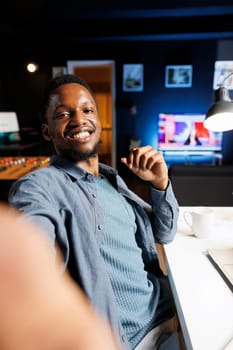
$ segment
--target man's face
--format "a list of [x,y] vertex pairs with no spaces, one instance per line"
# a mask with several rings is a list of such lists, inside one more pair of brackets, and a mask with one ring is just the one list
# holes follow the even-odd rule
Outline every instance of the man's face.
[[42,127],[43,134],[46,140],[51,140],[57,153],[75,162],[81,160],[85,160],[96,155],[98,150],[98,145],[100,140],[101,128],[99,117],[95,100],[86,88],[76,83],[70,83],[59,86],[52,94],[47,112],[47,124],[43,124]]

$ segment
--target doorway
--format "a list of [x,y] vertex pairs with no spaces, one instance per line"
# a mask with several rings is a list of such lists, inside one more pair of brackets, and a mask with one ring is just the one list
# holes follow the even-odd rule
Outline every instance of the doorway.
[[89,61],[83,60],[81,61],[67,61],[67,72],[70,74],[76,74],[81,76],[91,87],[94,91],[98,106],[100,119],[102,127],[102,133],[99,148],[100,152],[99,157],[100,161],[115,168],[116,166],[116,131],[115,92],[115,61],[110,60],[110,61],[101,60]]

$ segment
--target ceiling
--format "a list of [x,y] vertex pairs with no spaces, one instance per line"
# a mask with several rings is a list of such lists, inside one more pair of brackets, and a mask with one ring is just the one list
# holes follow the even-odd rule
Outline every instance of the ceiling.
[[110,0],[90,0],[86,1],[72,0],[11,0],[4,2],[1,6],[0,36],[1,44],[1,51],[6,55],[1,55],[0,60],[4,61],[13,59],[23,53],[28,56],[37,55],[50,55],[65,53],[75,47],[81,42],[107,41],[160,40],[212,38],[217,39],[233,38],[233,0]]
[[1,14],[0,35],[15,40],[24,35],[41,35],[44,41],[58,36],[83,39],[90,38],[102,38],[147,35],[159,35],[193,33],[202,33],[207,32],[214,33],[233,32],[233,0],[165,0],[161,1],[141,0],[120,0],[110,1],[102,0],[96,1],[90,0],[86,1],[62,0],[12,0],[1,7]]

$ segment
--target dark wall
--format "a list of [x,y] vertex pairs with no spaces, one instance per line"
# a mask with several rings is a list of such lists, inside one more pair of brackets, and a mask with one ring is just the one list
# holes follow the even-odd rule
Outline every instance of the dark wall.
[[[59,44],[58,38],[54,43],[51,37],[51,44],[44,47],[25,45],[19,51],[19,47],[12,48],[10,52],[1,58],[0,73],[0,110],[13,110],[17,112],[21,127],[30,126],[39,129],[38,118],[43,91],[51,76],[53,66],[65,66],[68,60],[116,60],[116,106],[117,128],[117,166],[121,172],[120,157],[126,154],[129,146],[129,142],[132,135],[132,116],[130,112],[130,106],[136,104],[135,129],[136,136],[141,139],[142,144],[151,144],[156,146],[157,138],[156,118],[159,112],[178,113],[205,113],[213,102],[214,95],[212,86],[213,80],[214,63],[217,58],[218,41],[214,39],[208,39],[149,41],[99,41],[75,43]],[[167,64],[191,64],[193,68],[193,75],[192,88],[164,88],[165,68]],[[142,92],[122,92],[122,68],[124,63],[142,63],[144,67],[144,88]],[[224,144],[223,163],[228,164],[233,164],[233,132],[224,133]],[[35,59],[39,64],[41,70],[33,75],[27,74],[25,70],[25,65],[29,59]]]

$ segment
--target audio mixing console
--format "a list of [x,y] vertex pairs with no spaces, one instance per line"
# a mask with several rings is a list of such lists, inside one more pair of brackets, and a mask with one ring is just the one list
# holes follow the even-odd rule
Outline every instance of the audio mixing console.
[[42,156],[43,157],[37,156],[33,157],[0,157],[0,180],[15,180],[28,173],[46,166],[49,164],[50,159],[51,158]]

